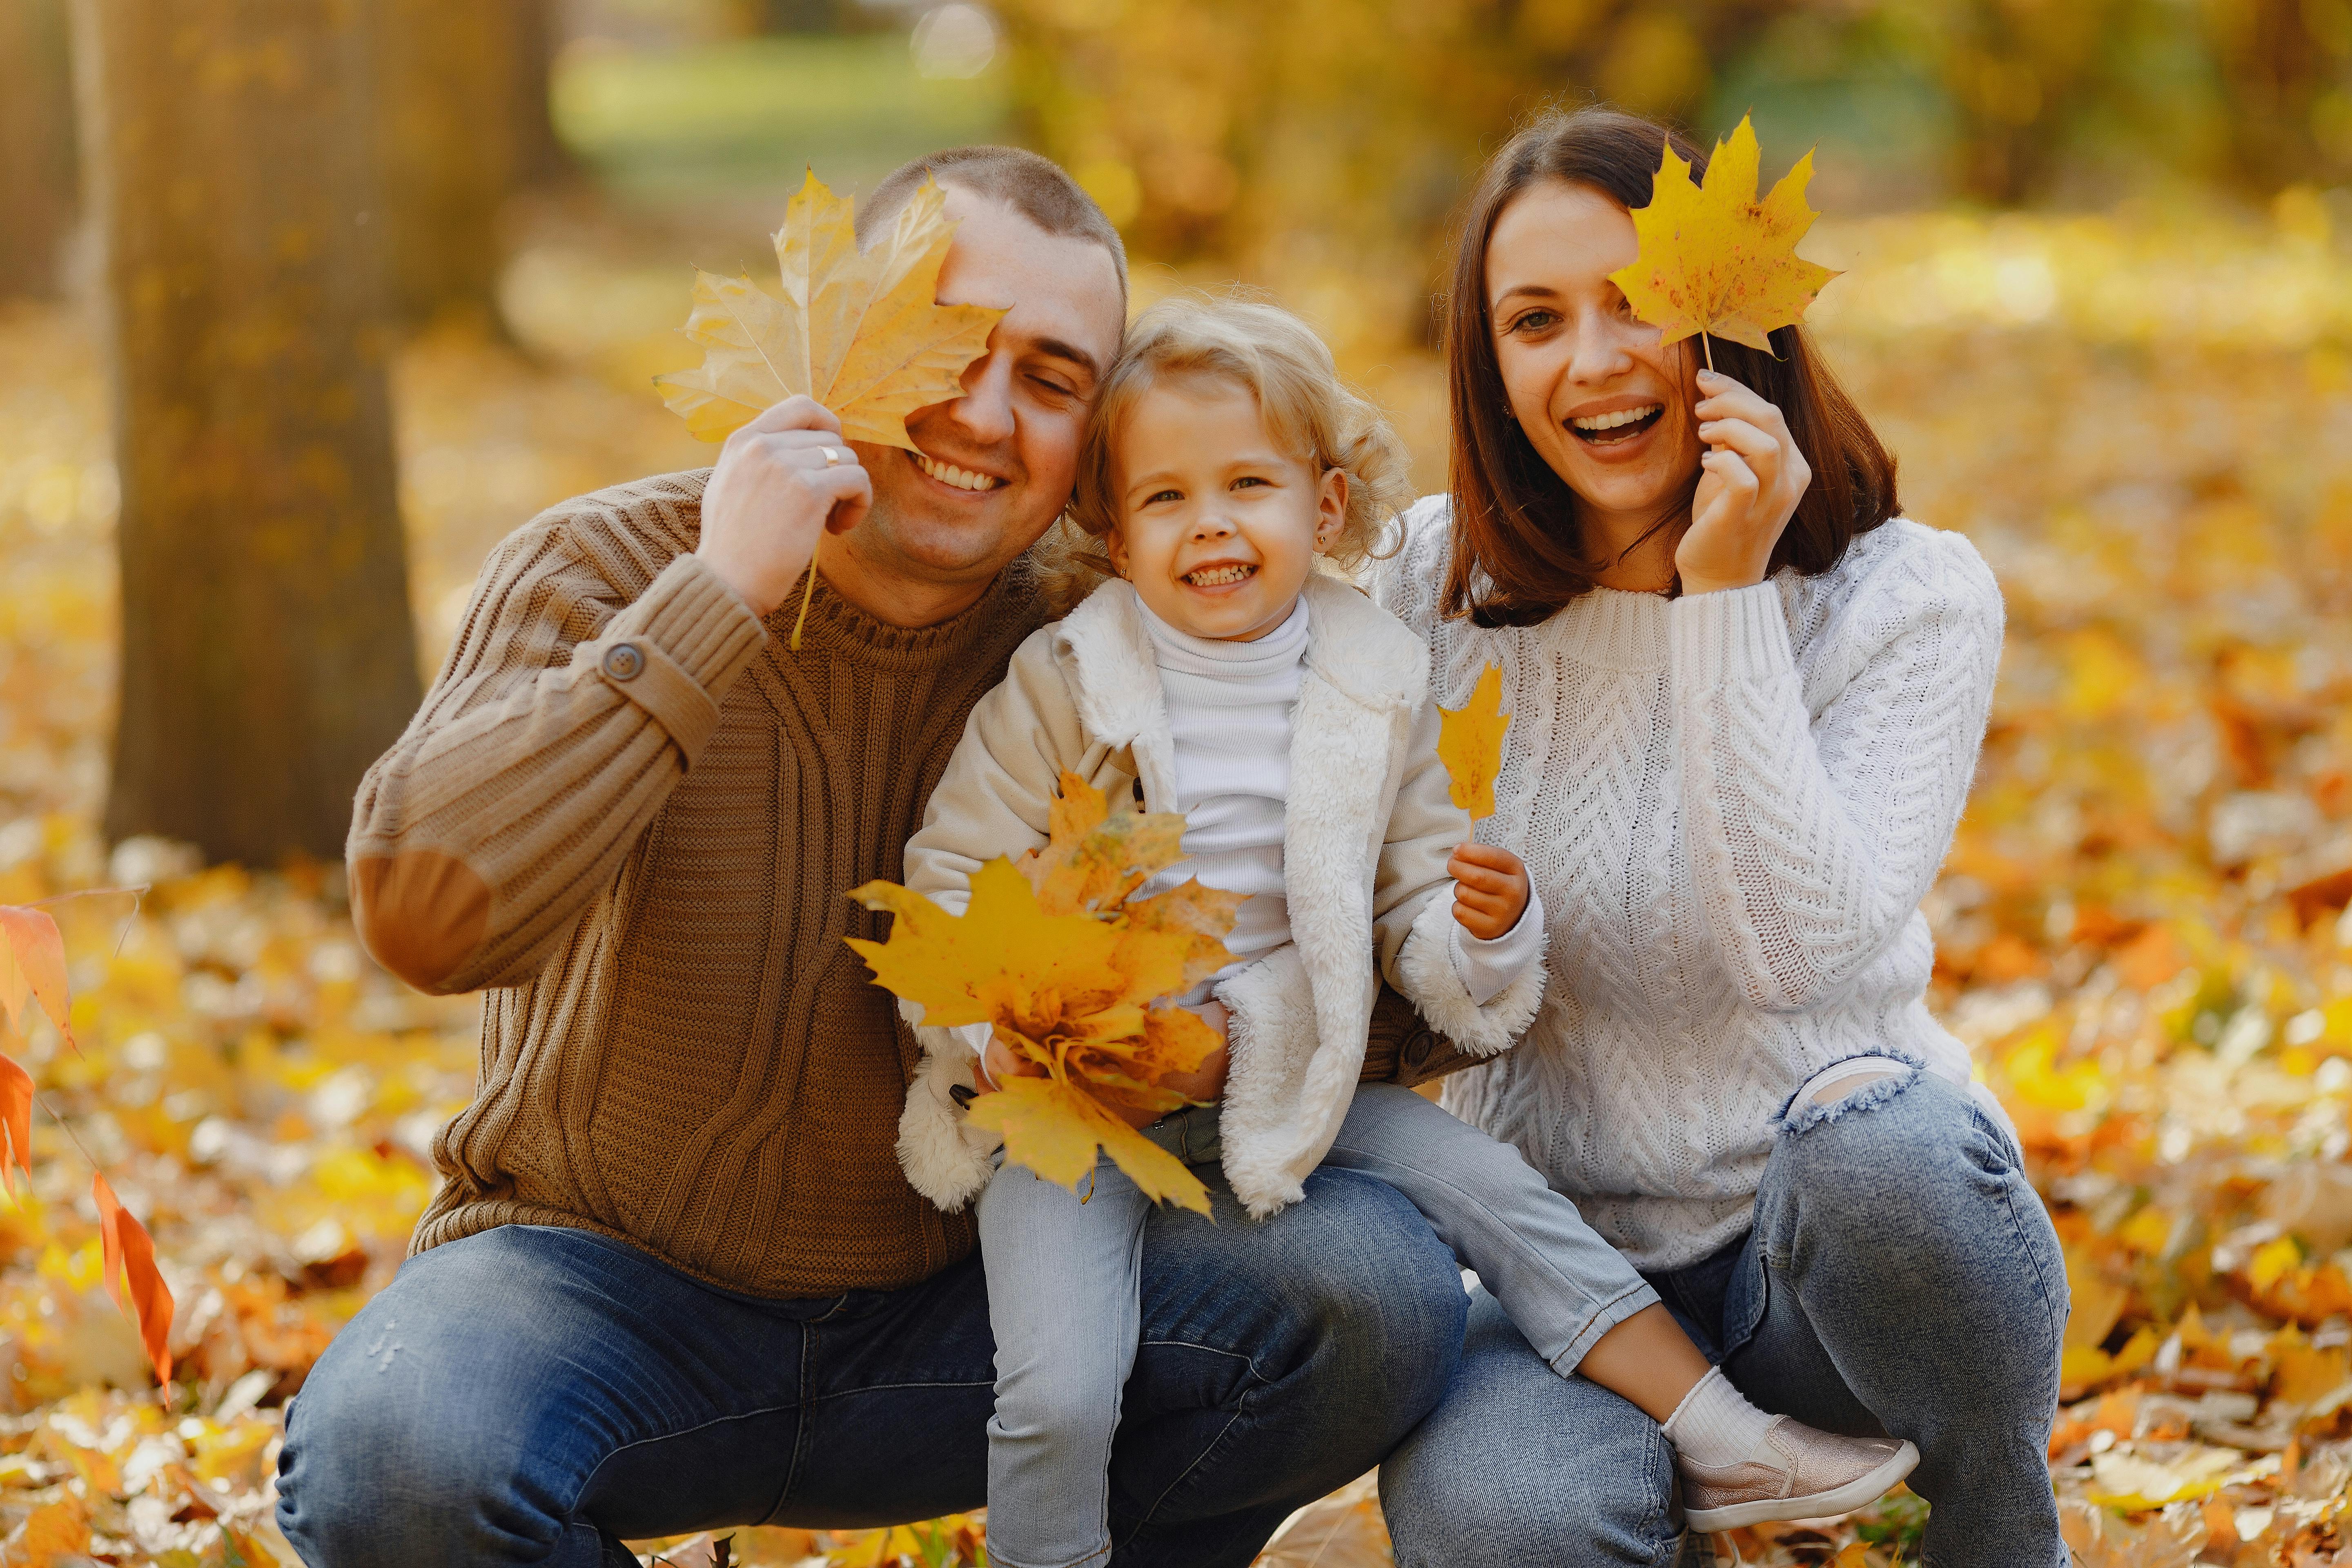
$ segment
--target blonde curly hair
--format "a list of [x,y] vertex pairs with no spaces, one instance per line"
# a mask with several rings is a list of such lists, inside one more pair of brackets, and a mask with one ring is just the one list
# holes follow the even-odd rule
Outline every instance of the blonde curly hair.
[[1341,529],[1320,560],[1325,569],[1350,578],[1368,561],[1392,552],[1391,523],[1412,497],[1407,454],[1381,409],[1340,380],[1330,351],[1304,321],[1276,306],[1242,294],[1173,296],[1149,308],[1131,325],[1093,404],[1081,443],[1072,500],[1045,553],[1045,588],[1056,614],[1066,614],[1115,570],[1099,544],[1118,524],[1116,451],[1119,437],[1140,398],[1165,380],[1222,381],[1250,393],[1276,443],[1319,472],[1339,470],[1346,476],[1346,510]]

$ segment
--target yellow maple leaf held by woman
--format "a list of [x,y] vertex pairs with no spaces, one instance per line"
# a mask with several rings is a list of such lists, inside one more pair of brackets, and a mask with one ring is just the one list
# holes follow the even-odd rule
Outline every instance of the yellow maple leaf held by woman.
[[1611,275],[1642,321],[1661,328],[1664,344],[1696,334],[1717,336],[1770,353],[1768,331],[1800,321],[1817,293],[1837,272],[1795,257],[1794,247],[1817,216],[1804,200],[1812,170],[1811,151],[1759,202],[1760,147],[1746,116],[1727,141],[1717,142],[1701,185],[1690,180],[1690,164],[1665,147],[1650,205],[1631,213],[1641,247],[1634,263]]

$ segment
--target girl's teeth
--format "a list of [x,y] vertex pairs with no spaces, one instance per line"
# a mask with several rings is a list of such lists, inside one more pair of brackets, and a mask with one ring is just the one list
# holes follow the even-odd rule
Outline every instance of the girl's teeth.
[[1601,416],[1570,420],[1572,427],[1581,431],[1599,432],[1638,422],[1658,413],[1662,405],[1651,405]]
[[1185,580],[1193,585],[1204,587],[1223,584],[1243,580],[1254,573],[1255,568],[1247,565],[1234,565],[1198,571],[1187,574]]
[[915,455],[918,466],[927,474],[958,488],[976,491],[984,491],[995,488],[1003,482],[996,477],[973,473],[950,465],[940,463],[919,452]]

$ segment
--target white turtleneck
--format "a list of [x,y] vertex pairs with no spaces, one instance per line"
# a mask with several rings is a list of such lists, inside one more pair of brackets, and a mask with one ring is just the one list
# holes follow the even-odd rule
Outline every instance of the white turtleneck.
[[[1301,687],[1310,632],[1308,609],[1303,595],[1279,626],[1253,641],[1219,641],[1195,637],[1166,622],[1138,599],[1159,666],[1171,732],[1176,807],[1187,816],[1186,861],[1161,873],[1145,891],[1157,892],[1194,876],[1209,887],[1246,894],[1225,945],[1236,959],[1216,980],[1290,940],[1283,863],[1284,818],[1290,783],[1291,715]],[[1541,906],[1532,903],[1512,931],[1490,942],[1471,938],[1455,926],[1452,952],[1454,967],[1475,1003],[1481,1006],[1510,984],[1541,950]],[[1206,997],[1206,984],[1190,1001]]]
[[1284,818],[1289,785],[1292,710],[1300,689],[1309,637],[1309,612],[1302,595],[1278,627],[1252,642],[1200,638],[1175,627],[1139,602],[1159,666],[1171,731],[1176,808],[1186,816],[1185,862],[1162,873],[1153,892],[1196,876],[1205,886],[1246,894],[1225,943],[1236,961],[1227,973],[1290,939],[1283,871]]

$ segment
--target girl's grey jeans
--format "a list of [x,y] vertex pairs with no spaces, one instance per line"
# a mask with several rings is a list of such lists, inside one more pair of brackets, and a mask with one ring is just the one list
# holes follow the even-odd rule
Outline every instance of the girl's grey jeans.
[[[1003,1166],[980,1199],[978,1224],[996,1346],[996,1405],[989,1428],[989,1560],[1006,1568],[1055,1568],[1107,1561],[1110,1552],[1108,1468],[1122,1390],[1137,1352],[1141,1233],[1150,1203],[1105,1158],[1077,1195],[1018,1166]],[[1607,1330],[1660,1298],[1654,1289],[1513,1151],[1402,1087],[1362,1085],[1324,1163],[1372,1175],[1406,1196],[1508,1311],[1522,1353],[1532,1345],[1559,1383]],[[1213,1106],[1166,1117],[1145,1132],[1187,1163],[1212,1164],[1220,1157]]]
[[[2066,1562],[2046,1461],[2069,1299],[2060,1245],[2008,1131],[1962,1088],[1908,1068],[1824,1108],[1801,1098],[1787,1115],[1759,1188],[1751,1233],[1716,1256],[1650,1280],[1695,1340],[1757,1405],[1835,1432],[1908,1437],[1924,1456],[1908,1485],[1931,1503],[1922,1561],[1929,1568],[2056,1568]],[[1400,1568],[1575,1568],[1675,1563],[1682,1543],[1668,1449],[1655,1424],[1625,1401],[1585,1381],[1555,1376],[1493,1298],[1475,1298],[1461,1363],[1443,1402],[1384,1464],[1380,1479]]]

